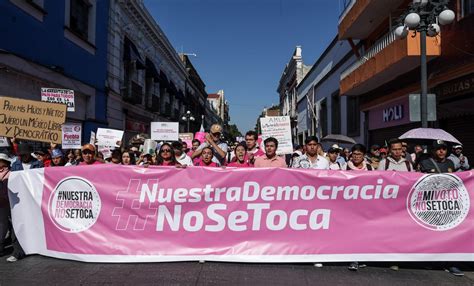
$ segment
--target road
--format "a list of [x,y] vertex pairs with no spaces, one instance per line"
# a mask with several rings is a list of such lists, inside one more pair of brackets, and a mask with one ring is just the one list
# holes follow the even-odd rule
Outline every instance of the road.
[[472,264],[462,264],[461,268],[466,271],[464,277],[456,277],[444,271],[435,265],[430,265],[436,270],[426,270],[422,265],[408,264],[400,264],[400,271],[389,270],[388,265],[373,264],[356,272],[350,272],[345,264],[332,264],[319,268],[309,264],[248,264],[207,262],[203,263],[193,262],[166,263],[114,264],[85,263],[51,258],[35,255],[14,263],[5,262],[5,257],[1,257],[0,264],[0,285],[133,285],[273,285],[392,285],[474,285],[474,268]]

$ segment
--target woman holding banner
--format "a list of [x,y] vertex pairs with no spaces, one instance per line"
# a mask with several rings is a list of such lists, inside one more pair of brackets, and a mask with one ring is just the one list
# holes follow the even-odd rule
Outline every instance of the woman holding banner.
[[156,160],[156,165],[161,166],[181,166],[181,164],[176,160],[175,153],[170,143],[163,143],[160,148],[157,155]]
[[247,147],[245,144],[241,143],[235,148],[234,152],[235,156],[235,161],[228,164],[227,166],[232,167],[239,167],[241,168],[254,167],[248,162],[247,157]]

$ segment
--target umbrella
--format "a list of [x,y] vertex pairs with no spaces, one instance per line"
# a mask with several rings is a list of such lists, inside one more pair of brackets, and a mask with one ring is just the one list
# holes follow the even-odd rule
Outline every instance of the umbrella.
[[399,137],[399,139],[417,139],[438,140],[442,140],[458,144],[461,144],[458,139],[457,140],[454,136],[447,132],[442,129],[428,128],[417,128],[408,131]]
[[331,142],[344,143],[352,144],[356,144],[356,141],[353,139],[347,136],[339,134],[329,134],[321,139],[321,142],[327,141]]

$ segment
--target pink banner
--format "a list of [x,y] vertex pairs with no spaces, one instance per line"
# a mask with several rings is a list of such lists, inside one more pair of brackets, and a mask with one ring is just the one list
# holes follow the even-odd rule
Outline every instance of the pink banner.
[[[473,172],[427,175],[417,173],[312,171],[288,169],[228,169],[190,167],[186,169],[167,167],[145,168],[108,165],[89,167],[49,168],[39,171],[14,172],[9,186],[12,192],[18,193],[20,202],[12,208],[15,228],[27,253],[36,253],[63,258],[102,262],[133,262],[199,260],[258,262],[383,261],[450,260],[473,261],[474,214],[470,202],[473,198],[474,183]],[[42,183],[44,190],[27,189]]]

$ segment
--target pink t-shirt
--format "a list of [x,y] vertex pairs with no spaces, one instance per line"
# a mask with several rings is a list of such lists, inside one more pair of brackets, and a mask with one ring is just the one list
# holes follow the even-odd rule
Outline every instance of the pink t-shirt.
[[91,164],[87,164],[87,163],[83,161],[79,163],[79,166],[81,166],[94,165],[103,164],[102,162],[96,160]]
[[206,165],[202,160],[198,162],[194,165],[196,166],[209,167],[220,167],[217,164],[217,163],[211,161],[209,165]]
[[285,159],[279,156],[276,156],[270,159],[266,156],[260,156],[262,157],[257,157],[255,160],[254,166],[257,167],[276,167],[287,168],[286,162]]
[[235,161],[236,162],[232,162],[227,165],[229,167],[234,167],[245,168],[254,167],[252,166],[248,163],[244,161],[244,163],[242,163]]

